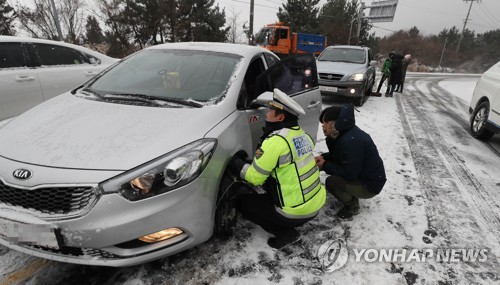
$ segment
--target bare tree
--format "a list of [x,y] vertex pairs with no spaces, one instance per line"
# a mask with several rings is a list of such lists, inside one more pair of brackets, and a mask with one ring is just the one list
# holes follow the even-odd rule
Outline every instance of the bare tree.
[[[27,31],[34,37],[52,39],[57,39],[58,37],[57,29],[55,23],[55,15],[51,5],[50,0],[32,0],[31,5],[24,5],[18,2],[16,6],[16,11],[20,23],[23,29]],[[83,31],[83,11],[85,4],[83,0],[61,0],[57,2],[56,7],[57,12],[62,22],[63,35],[66,40],[74,43],[78,43]]]
[[242,22],[237,20],[242,18],[240,16],[241,12],[235,12],[234,8],[231,8],[229,12],[231,14],[228,18],[229,29],[228,38],[228,42],[235,43],[246,43],[247,41],[245,31],[247,23],[247,21]]
[[73,43],[79,43],[83,36],[84,16],[84,11],[82,8],[85,2],[81,0],[65,0],[60,2],[60,18],[63,24],[67,31],[66,37],[66,41]]

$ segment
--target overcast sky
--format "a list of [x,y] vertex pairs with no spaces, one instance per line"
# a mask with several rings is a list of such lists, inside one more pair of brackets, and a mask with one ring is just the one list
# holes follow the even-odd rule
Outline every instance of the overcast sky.
[[[374,27],[371,31],[376,33],[376,36],[383,36],[388,35],[395,31],[402,29],[406,30],[416,26],[423,35],[437,34],[445,28],[448,29],[455,26],[461,31],[471,2],[462,0],[399,0],[395,16],[393,22],[379,23],[374,23]],[[473,2],[467,25],[467,28],[478,33],[483,33],[486,31],[500,29],[500,0],[482,0]],[[254,17],[254,31],[257,31],[266,24],[276,22],[278,9],[287,0],[255,0]],[[232,11],[239,15],[240,23],[247,21],[249,24],[249,16],[250,0],[217,0],[221,6],[226,8],[226,15],[231,15]],[[365,4],[370,5],[373,0],[365,0]],[[326,0],[321,0],[320,5],[326,4]],[[365,9],[365,14],[368,14],[369,9]]]

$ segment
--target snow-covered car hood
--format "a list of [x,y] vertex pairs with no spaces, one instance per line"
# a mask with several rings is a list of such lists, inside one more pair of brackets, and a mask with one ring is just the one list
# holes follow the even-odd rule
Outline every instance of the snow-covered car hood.
[[207,132],[227,115],[220,104],[201,108],[165,108],[138,106],[109,103],[84,99],[65,93],[34,108],[16,118],[0,129],[0,156],[25,163],[54,167],[82,169],[127,170],[156,158],[189,143],[202,138]]
[[363,63],[364,64],[351,63],[341,62],[321,61],[317,61],[317,67],[318,73],[324,73],[347,74],[351,74],[359,72],[360,73],[365,73],[367,69],[367,65]]

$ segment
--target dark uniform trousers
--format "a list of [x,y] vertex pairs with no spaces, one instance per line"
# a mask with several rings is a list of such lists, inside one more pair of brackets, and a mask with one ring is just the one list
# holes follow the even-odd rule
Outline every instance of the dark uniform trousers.
[[273,199],[270,194],[247,193],[249,194],[238,195],[236,202],[236,208],[245,218],[260,226],[265,230],[271,233],[275,234],[279,232],[286,231],[302,225],[307,222],[313,219],[314,217],[303,219],[295,219],[287,218],[277,213]]
[[327,191],[339,200],[346,206],[348,206],[355,210],[359,209],[359,203],[358,199],[368,199],[373,197],[376,195],[370,191],[359,181],[349,181],[339,176],[331,175],[326,179],[325,184]]

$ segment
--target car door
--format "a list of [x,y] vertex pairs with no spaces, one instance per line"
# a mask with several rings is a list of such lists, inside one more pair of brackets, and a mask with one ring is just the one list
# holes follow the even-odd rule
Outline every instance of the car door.
[[38,57],[38,63],[37,72],[41,85],[44,98],[46,100],[70,90],[82,84],[100,72],[104,68],[97,64],[92,64],[91,58],[83,53],[75,49],[63,46],[41,43],[33,43],[33,47]]
[[491,110],[489,116],[489,120],[496,124],[496,125],[500,126],[500,61],[487,72],[491,73],[489,75],[493,83],[492,86],[493,87],[491,91],[492,92],[491,101]]
[[248,125],[250,133],[252,148],[248,153],[253,153],[257,146],[263,133],[262,129],[265,123],[267,108],[265,107],[259,107],[251,106],[251,102],[259,95],[256,90],[257,77],[264,72],[269,64],[266,62],[263,54],[259,54],[252,59],[246,71],[244,79],[237,102],[237,109],[241,111],[245,121],[247,126]]
[[310,54],[300,54],[283,59],[278,62],[257,77],[256,91],[258,95],[266,91],[273,91],[274,88],[277,88],[284,92],[300,104],[306,113],[305,115],[299,117],[299,125],[316,141],[319,124],[319,116],[321,112],[322,104],[320,92],[318,88],[318,80],[315,57]]
[[42,102],[43,98],[39,81],[35,69],[30,68],[30,56],[27,52],[22,43],[14,42],[4,42],[0,44],[0,121],[11,117],[16,116]]

